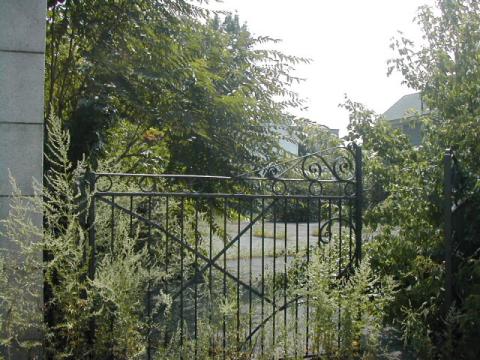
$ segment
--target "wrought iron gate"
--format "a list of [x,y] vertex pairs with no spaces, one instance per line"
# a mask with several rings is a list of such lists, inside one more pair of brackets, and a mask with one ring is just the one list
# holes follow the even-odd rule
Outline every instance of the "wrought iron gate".
[[92,196],[89,214],[91,254],[89,276],[94,279],[98,257],[119,251],[118,244],[126,238],[134,239],[138,251],[156,272],[145,286],[145,302],[141,307],[148,324],[146,358],[150,359],[168,347],[189,358],[230,358],[238,355],[257,357],[273,349],[278,357],[310,357],[315,355],[314,341],[315,330],[311,324],[315,311],[314,300],[305,292],[307,269],[317,248],[336,242],[338,276],[346,275],[362,258],[362,163],[360,146],[352,145],[347,147],[337,147],[272,165],[254,172],[233,177],[198,175],[90,173]]

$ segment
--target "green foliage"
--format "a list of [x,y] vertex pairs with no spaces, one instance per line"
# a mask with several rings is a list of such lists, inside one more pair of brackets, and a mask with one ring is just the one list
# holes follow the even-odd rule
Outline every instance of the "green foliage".
[[443,169],[440,156],[443,154],[425,145],[420,148],[415,148],[408,144],[406,137],[398,131],[394,130],[382,119],[376,119],[375,115],[358,104],[347,101],[346,106],[351,112],[350,136],[362,139],[365,152],[365,187],[369,190],[367,198],[367,207],[364,219],[367,226],[371,228],[374,235],[369,247],[373,269],[376,273],[392,276],[399,284],[399,289],[392,304],[387,308],[386,317],[401,324],[406,344],[413,347],[421,358],[429,358],[434,354],[431,336],[433,329],[441,323],[440,314],[444,293],[444,284],[442,216],[441,209]]
[[294,120],[294,124],[292,132],[294,136],[299,144],[299,152],[303,155],[310,153],[313,153],[327,149],[332,148],[341,144],[341,140],[326,127],[313,122],[307,119],[299,118]]
[[[182,0],[143,0],[110,2],[89,0],[85,1],[72,1],[50,6],[48,12],[46,98],[47,109],[64,120],[72,135],[72,144],[69,155],[71,160],[76,161],[86,154],[93,165],[101,158],[119,164],[124,171],[149,172],[181,172],[229,175],[251,170],[252,164],[261,165],[279,156],[279,134],[273,128],[290,124],[291,118],[286,114],[287,108],[300,106],[301,102],[296,94],[290,90],[290,85],[300,80],[291,75],[294,65],[307,60],[260,48],[274,40],[267,37],[254,38],[236,16],[212,14],[192,3]],[[151,136],[153,130],[159,135]]]
[[432,114],[427,122],[432,128],[426,136],[426,143],[436,147],[439,151],[452,146],[469,170],[478,175],[478,165],[475,155],[480,153],[480,149],[475,129],[479,128],[477,120],[480,113],[480,105],[478,97],[478,88],[480,81],[479,53],[478,44],[480,40],[480,6],[477,0],[457,0],[453,1],[437,0],[437,10],[425,6],[420,8],[416,20],[423,32],[425,43],[419,47],[403,37],[395,40],[391,46],[397,51],[398,57],[390,61],[390,71],[397,70],[401,72],[409,86],[422,92],[422,97]]
[[[23,349],[32,356],[43,345],[36,340],[44,334],[45,329],[43,325],[42,303],[43,297],[41,282],[42,278],[41,238],[42,232],[38,225],[38,219],[41,219],[42,208],[34,197],[23,197],[13,178],[10,179],[13,190],[12,197],[10,201],[10,214],[7,219],[1,221],[1,234],[3,238],[8,240],[7,246],[0,249],[0,348],[7,359],[14,359],[17,349]],[[35,187],[38,191],[38,183]]]
[[[230,359],[251,359],[251,348],[247,344],[239,351],[236,314],[236,282],[227,280],[227,297],[219,296],[211,304],[218,310],[212,321],[200,317],[198,325],[200,330],[197,342],[192,339],[191,325],[185,325],[182,341],[179,334],[178,314],[171,313],[171,308],[179,305],[164,291],[165,284],[178,285],[179,276],[193,277],[195,257],[173,242],[168,250],[154,242],[163,235],[139,223],[131,221],[127,215],[100,202],[96,202],[96,263],[94,280],[88,277],[92,248],[87,240],[89,228],[85,224],[85,209],[90,205],[91,195],[79,191],[85,170],[81,162],[75,169],[68,158],[69,136],[62,128],[62,123],[53,116],[48,123],[50,172],[45,176],[45,186],[40,196],[24,199],[16,192],[10,215],[4,222],[4,236],[19,249],[0,256],[0,289],[2,309],[7,309],[0,318],[2,346],[8,350],[13,348],[34,349],[42,345],[52,359],[93,357],[98,358],[135,359],[144,357],[149,339],[155,343],[154,357],[161,359],[168,358],[176,359],[180,354],[189,357],[197,349],[199,358],[209,358],[212,354],[219,357],[222,353],[222,317],[226,319],[226,356]],[[196,229],[210,220],[204,212],[196,210],[194,202],[169,200],[170,233],[185,238],[191,245],[202,239]],[[24,341],[24,336],[34,330],[43,332],[45,344]],[[150,211],[157,218],[166,217],[164,204],[152,202]],[[112,191],[138,190],[137,184],[114,183]],[[248,314],[241,314],[239,330],[243,335],[248,327]],[[44,226],[31,222],[32,214],[44,215]],[[222,289],[222,278],[214,275],[212,288]],[[42,309],[42,269],[47,295]],[[90,330],[93,319],[96,327],[95,341],[91,343]],[[132,205],[139,211],[147,205],[142,199]],[[129,207],[128,200],[117,199],[116,205]],[[278,346],[265,348],[265,356],[278,350]],[[38,311],[32,311],[32,295],[38,303]],[[146,294],[150,292],[151,311],[146,307]],[[199,291],[208,294],[206,285],[198,284]],[[170,333],[165,345],[162,337]],[[210,224],[222,236],[216,224]],[[166,273],[165,260],[170,262]],[[42,321],[45,308],[46,322]],[[183,274],[179,263],[183,262]],[[45,261],[40,254],[45,253]],[[17,286],[11,286],[13,280]]]
[[306,282],[297,292],[303,296],[308,297],[313,309],[313,345],[316,352],[333,359],[374,358],[382,354],[380,338],[383,327],[384,312],[394,298],[396,284],[391,277],[376,275],[371,266],[369,256],[365,257],[354,273],[347,277],[338,277],[339,246],[337,239],[326,245],[318,248],[306,273]]
[[401,36],[391,44],[399,56],[391,61],[389,71],[399,70],[409,86],[420,91],[429,113],[416,118],[423,128],[423,140],[421,146],[413,147],[399,130],[394,130],[383,120],[360,104],[347,100],[345,106],[350,112],[349,138],[362,140],[365,153],[366,187],[369,191],[365,222],[373,229],[374,237],[371,247],[372,264],[376,272],[393,276],[400,284],[396,298],[389,310],[389,316],[401,324],[405,341],[413,347],[421,358],[442,357],[451,359],[452,349],[472,349],[463,353],[466,358],[476,358],[476,331],[466,326],[465,317],[473,324],[472,311],[476,311],[475,299],[479,290],[467,285],[478,257],[475,252],[480,245],[476,224],[478,217],[473,210],[478,207],[478,198],[471,195],[474,186],[466,186],[467,192],[456,193],[457,200],[469,198],[464,207],[471,210],[462,225],[458,225],[457,240],[464,236],[457,255],[459,266],[456,281],[458,291],[453,316],[447,316],[444,304],[444,265],[442,200],[443,196],[443,155],[446,148],[454,148],[468,182],[474,183],[479,174],[478,159],[480,155],[477,134],[480,105],[478,98],[480,75],[478,44],[480,40],[480,11],[478,2],[469,0],[451,1],[439,0],[436,9],[421,6],[416,19],[423,32],[425,43],[418,46]]
[[416,350],[419,357],[423,359],[432,358],[434,346],[432,343],[430,326],[428,321],[432,311],[436,309],[429,309],[426,302],[419,307],[403,307],[402,312],[403,318],[401,323],[402,331],[402,338],[406,346],[411,346]]
[[[20,340],[33,331],[40,331],[44,334],[47,353],[54,358],[83,358],[94,352],[98,358],[103,358],[103,354],[113,353],[117,359],[127,359],[140,358],[145,351],[146,334],[149,324],[142,315],[145,289],[166,276],[157,264],[146,261],[146,247],[138,247],[138,235],[129,233],[127,222],[119,216],[116,223],[117,240],[113,252],[102,252],[98,253],[95,281],[88,278],[88,261],[91,248],[87,241],[87,230],[82,223],[86,199],[78,190],[76,181],[83,170],[83,162],[74,168],[68,159],[69,135],[63,131],[61,122],[52,117],[48,124],[50,172],[45,176],[45,185],[41,193],[38,187],[35,197],[23,198],[15,191],[9,216],[3,223],[5,229],[2,234],[13,246],[8,253],[8,257],[2,254],[2,271],[7,274],[8,282],[1,278],[2,325],[1,329],[2,345],[8,348],[33,348],[43,345]],[[168,312],[169,298],[160,292],[153,301],[154,309]],[[94,316],[98,333],[94,346],[88,340],[89,327]],[[42,269],[44,282],[48,295],[45,302],[47,323],[43,323],[42,292]],[[97,246],[102,247],[108,242],[106,234],[99,234]],[[43,224],[34,223],[31,218],[43,214]],[[38,304],[38,311],[32,311],[32,304]],[[99,213],[98,223],[105,221]],[[42,257],[42,250],[46,256],[46,262]]]

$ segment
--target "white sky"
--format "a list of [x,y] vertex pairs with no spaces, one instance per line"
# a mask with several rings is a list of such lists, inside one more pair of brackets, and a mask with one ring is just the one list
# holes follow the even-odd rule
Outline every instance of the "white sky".
[[295,75],[306,78],[305,82],[295,87],[302,97],[307,99],[308,110],[297,114],[333,128],[339,128],[343,136],[348,122],[348,113],[337,105],[343,102],[345,93],[353,100],[361,102],[378,113],[382,113],[402,96],[414,91],[401,84],[401,76],[397,74],[387,77],[387,60],[395,55],[389,47],[390,40],[400,30],[416,42],[422,39],[417,25],[412,22],[418,6],[425,4],[432,5],[434,0],[258,0],[223,0],[223,3],[210,3],[210,8],[234,11],[238,12],[241,22],[246,22],[250,31],[255,35],[266,35],[283,40],[275,48],[287,54],[310,58],[313,63],[298,66]]

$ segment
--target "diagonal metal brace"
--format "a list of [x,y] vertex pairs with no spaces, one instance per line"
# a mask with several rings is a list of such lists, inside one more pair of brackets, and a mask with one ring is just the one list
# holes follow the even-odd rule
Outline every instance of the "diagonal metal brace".
[[[110,200],[98,195],[96,195],[99,200],[124,212],[159,230],[185,248],[208,263],[199,272],[200,274],[211,266],[227,276],[231,279],[261,298],[264,298],[266,302],[273,304],[273,301],[254,288],[245,283],[225,269],[221,268],[218,264],[214,263],[228,248],[232,246],[234,242],[238,240],[239,236],[238,236],[233,240],[218,254],[211,260],[207,257],[194,249],[187,243],[169,232],[159,224],[144,217],[122,206],[115,203]],[[182,289],[174,295],[172,299],[174,299],[186,288],[185,284]],[[241,234],[247,231],[250,227],[246,227]],[[274,201],[266,210],[271,206],[276,202]],[[193,284],[191,279],[188,283]],[[258,220],[258,217],[254,220]]]
[[[240,232],[217,254],[211,260],[207,258],[206,264],[197,272],[197,276],[203,273],[217,261],[221,256],[225,254],[227,250],[243,236],[246,232],[250,230],[257,221],[277,202],[277,199],[273,199],[275,200],[269,205],[257,216]],[[177,297],[187,288],[194,283],[195,279],[190,279],[173,297],[174,300]],[[257,296],[262,297],[270,303],[273,302],[267,298],[259,292],[254,292]],[[254,289],[247,284],[247,289],[253,291]]]

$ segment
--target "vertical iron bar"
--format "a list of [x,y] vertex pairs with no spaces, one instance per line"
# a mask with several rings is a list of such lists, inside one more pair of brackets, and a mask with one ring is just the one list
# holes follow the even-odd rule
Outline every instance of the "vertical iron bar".
[[[252,229],[253,227],[251,225],[249,232],[249,285],[251,290],[252,287],[252,261],[253,251],[252,247],[253,239]],[[252,293],[249,289],[249,334],[251,334],[252,330]],[[252,223],[253,219],[253,200],[251,197],[250,202],[250,211],[249,222]],[[251,344],[252,340],[250,336],[249,344],[251,347]]]
[[133,196],[130,196],[129,203],[130,201],[129,208],[130,212],[129,219],[129,235],[132,239],[134,235],[133,232]]
[[318,233],[317,238],[317,246],[319,250],[320,246],[323,246],[323,243],[321,242],[322,238],[321,228],[322,212],[321,206],[322,206],[321,198],[319,196],[318,201],[317,218],[317,224],[318,228],[317,229]]
[[[90,171],[87,175],[87,180],[89,184],[90,198],[90,202],[87,219],[88,225],[88,242],[89,246],[88,263],[88,277],[90,281],[93,281],[95,277],[96,265],[96,199],[95,188],[96,174]],[[96,334],[96,322],[95,315],[92,314],[92,316],[89,321],[87,340],[92,350],[91,358],[94,359],[95,355],[94,347]],[[93,299],[93,305],[95,308],[95,299]]]
[[[333,200],[329,199],[328,204],[328,217],[329,223],[327,227],[328,229],[329,244],[331,244],[332,238],[332,214],[333,216],[332,209],[332,201]],[[331,256],[328,257],[331,258]],[[331,264],[330,262],[329,265]]]
[[111,256],[113,256],[114,248],[115,227],[115,197],[113,194],[111,197],[111,203],[112,201],[111,208],[111,233],[110,246],[110,250]]
[[[212,197],[209,202],[208,207],[209,205],[209,211],[208,209],[209,215],[209,260],[211,261],[213,254],[213,229],[214,225],[213,220],[213,211],[214,201]],[[212,275],[212,266],[209,266],[209,306],[209,325],[212,326],[213,324],[213,308],[214,310],[213,302],[213,298]],[[212,350],[214,346],[214,334],[211,334],[210,344]]]
[[352,262],[352,238],[352,234],[353,230],[351,225],[352,223],[353,218],[352,211],[352,200],[350,199],[348,204],[349,222],[349,245],[349,263],[351,266]]
[[[311,265],[310,264],[310,198],[307,198],[307,246],[306,250],[307,266]],[[306,354],[304,355],[309,355],[309,310],[310,310],[309,306],[309,302],[310,298],[308,293],[309,289],[309,283],[307,280],[307,286],[306,309]]]
[[197,320],[198,314],[198,280],[199,282],[198,275],[199,275],[198,270],[198,197],[195,201],[195,221],[194,246],[195,250],[194,261],[194,275],[195,279],[194,286],[194,358],[197,359],[198,353],[198,327]]
[[[297,197],[295,200],[296,215],[295,218],[296,223],[295,224],[295,255],[298,256],[299,248],[299,201]],[[297,358],[297,351],[298,345],[297,347],[298,333],[298,298],[296,295],[295,300],[295,342],[294,340],[295,346],[295,358]]]
[[356,242],[355,246],[356,262],[357,267],[361,261],[362,257],[362,229],[363,223],[362,219],[363,201],[363,172],[362,155],[362,151],[361,146],[354,144],[355,154],[355,236]]
[[284,357],[287,357],[287,343],[286,339],[287,329],[287,255],[288,251],[287,246],[287,216],[288,218],[287,211],[287,197],[284,200],[284,233],[285,231],[284,238],[284,268],[283,291],[283,295],[284,317],[284,330],[283,328],[284,336]]
[[170,259],[169,252],[169,231],[170,233],[169,224],[169,198],[170,197],[166,196],[165,201],[165,225],[166,233],[165,240],[166,238],[165,251],[165,271],[167,275],[168,273],[169,259]]
[[[149,360],[152,358],[151,349],[151,333],[152,329],[151,308],[151,283],[149,275],[147,286],[147,307],[148,325],[147,348],[147,359]],[[148,217],[149,223],[148,227],[147,250],[148,258],[147,262],[148,266],[148,272],[150,276],[151,254],[151,249],[152,229],[151,225],[152,211],[152,199],[150,196],[148,199]]]
[[[169,226],[170,226],[169,219],[169,198],[170,197],[166,196],[165,201],[165,227],[166,231],[165,236],[165,274],[169,274],[169,262],[170,256],[169,251],[170,253],[169,246],[170,246],[169,241],[170,241],[169,236],[170,229]],[[169,331],[168,327],[169,325],[167,321],[165,323],[165,342],[164,340],[165,346],[166,346],[169,340]],[[168,282],[168,281],[169,280],[165,281],[165,289],[167,295],[169,293]]]
[[[264,246],[265,232],[265,213],[264,215],[265,207],[265,201],[262,197],[261,209],[262,219],[262,227],[261,260],[262,265],[261,270],[261,290],[262,295],[261,304],[261,323],[265,322],[264,321],[264,306],[265,300],[264,302],[265,292],[265,281],[264,283],[265,277],[265,250]],[[261,336],[261,355],[264,356],[264,330],[262,327]]]
[[[240,284],[237,280],[236,293],[236,304],[237,308],[236,317],[236,334],[237,350],[240,350]],[[239,237],[237,247],[237,278],[240,279],[240,259],[241,252],[240,254],[241,237]],[[238,199],[238,212],[237,217],[238,215],[237,226],[237,237],[240,233],[240,218],[241,208],[240,203],[241,199]]]
[[[181,290],[180,297],[180,345],[182,357],[183,357],[183,348],[184,326],[184,292],[185,291]],[[183,195],[180,200],[180,238],[183,244],[185,242],[184,231],[184,202],[185,200]],[[184,281],[184,247],[180,245],[180,289],[183,289]]]
[[452,285],[453,281],[452,268],[452,160],[453,154],[451,150],[447,149],[444,155],[444,225],[445,247],[445,264],[446,268],[445,285],[446,292],[445,297],[445,314],[449,309],[452,302]]
[[338,273],[339,277],[342,272],[342,267],[343,263],[342,258],[343,254],[342,253],[342,225],[342,215],[343,217],[342,210],[342,201],[340,198],[338,201],[339,214],[338,229],[338,242],[339,240],[338,247]]
[[[339,241],[338,248],[338,278],[342,272],[342,264],[343,266],[342,257],[342,200],[340,199],[338,200],[339,216],[338,241]],[[340,349],[341,343],[340,333],[341,329],[341,320],[342,312],[340,300],[340,295],[339,293],[338,304],[338,316],[337,331],[338,329],[337,336],[337,344],[339,349]]]
[[[223,245],[227,244],[227,210],[228,206],[227,201],[227,197],[224,197],[223,221]],[[226,261],[226,250],[223,255],[223,299],[225,303],[227,300],[227,291],[226,266],[227,268]],[[227,315],[223,314],[222,331],[222,349],[223,359],[226,359],[226,316]]]
[[[330,198],[328,201],[328,232],[329,244],[332,245],[332,239],[334,239],[333,234],[334,229],[333,222],[334,210],[332,207],[332,201]],[[330,247],[328,250],[328,256],[327,254],[328,264],[328,268],[330,269],[332,265],[332,258],[334,262],[335,256],[333,256],[337,254],[332,255],[332,252],[335,252],[335,248]],[[337,345],[340,346],[338,342],[340,338],[339,333],[337,336]],[[339,318],[339,315],[337,315],[337,322],[338,320],[337,327],[340,323]],[[337,329],[338,331],[338,326]]]
[[319,197],[318,200],[317,219],[318,232],[317,237],[317,244],[320,248],[321,242],[321,235],[320,231],[321,225],[321,200]]
[[272,314],[273,312],[272,321],[272,340],[273,348],[275,348],[276,338],[276,299],[276,246],[277,234],[276,230],[277,220],[277,207],[275,203],[273,209],[273,273],[272,296]]
[[[110,250],[111,262],[115,261],[114,260],[114,251],[115,229],[115,197],[113,194],[111,197],[111,231],[110,246]],[[110,335],[111,337],[109,343],[109,359],[113,359],[114,355],[114,348],[115,340],[113,336],[115,319],[114,311],[111,311],[111,315],[109,321],[110,322],[109,327]]]

